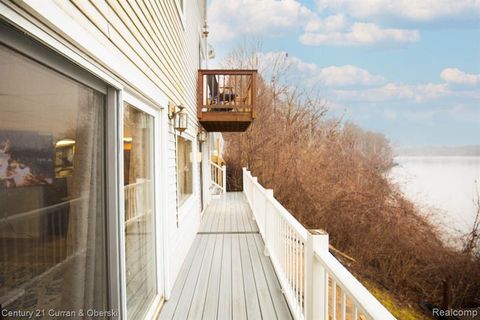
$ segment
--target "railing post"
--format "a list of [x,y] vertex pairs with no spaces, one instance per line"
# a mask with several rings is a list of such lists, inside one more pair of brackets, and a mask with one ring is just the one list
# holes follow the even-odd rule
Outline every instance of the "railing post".
[[305,275],[304,279],[305,289],[305,320],[328,320],[328,280],[326,270],[316,261],[314,252],[328,251],[329,244],[328,235],[324,230],[309,230],[305,247]]
[[228,192],[225,190],[227,189],[226,182],[226,167],[224,164],[222,167],[222,174],[223,172],[222,181],[223,193],[224,193]]
[[271,202],[273,199],[273,190],[271,189],[265,189],[265,194],[264,217],[264,236],[265,244],[264,253],[265,257],[270,255],[271,237],[271,232],[272,234],[271,228],[273,224],[272,217],[273,219],[273,214],[270,209],[271,207]]
[[251,197],[252,213],[252,220],[256,220],[256,210],[257,212],[256,203],[256,183],[258,183],[258,178],[256,177],[252,177],[251,190]]
[[247,170],[244,166],[242,169],[242,185],[244,194],[247,195],[246,180],[246,172]]

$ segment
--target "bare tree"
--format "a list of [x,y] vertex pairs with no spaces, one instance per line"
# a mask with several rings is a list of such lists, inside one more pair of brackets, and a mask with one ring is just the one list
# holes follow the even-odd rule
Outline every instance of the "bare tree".
[[477,182],[476,183],[476,195],[474,199],[474,205],[476,209],[474,221],[471,231],[465,235],[463,251],[465,254],[472,255],[476,253],[477,255],[479,254],[480,236],[480,194]]
[[[439,304],[442,300],[442,281],[447,278],[451,279],[452,306],[472,306],[480,289],[480,259],[445,246],[437,229],[418,210],[389,180],[387,174],[393,163],[392,152],[389,141],[382,134],[366,131],[358,126],[330,116],[324,100],[319,97],[317,86],[306,85],[298,79],[298,70],[285,53],[273,57],[262,55],[257,46],[252,49],[236,48],[227,59],[226,66],[240,66],[248,68],[260,68],[257,92],[257,117],[248,130],[240,134],[225,134],[227,164],[231,167],[248,167],[264,186],[273,189],[276,198],[307,228],[320,228],[328,231],[333,246],[357,260],[352,270],[362,278],[368,278],[379,285],[387,288],[398,297],[414,303],[425,299]],[[464,251],[471,252],[478,243],[478,233],[479,223],[478,217]],[[269,59],[267,64],[263,59]]]

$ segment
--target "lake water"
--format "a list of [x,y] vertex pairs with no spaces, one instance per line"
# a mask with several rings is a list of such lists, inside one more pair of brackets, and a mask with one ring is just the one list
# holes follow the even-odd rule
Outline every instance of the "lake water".
[[435,157],[405,156],[394,158],[398,165],[391,170],[391,177],[394,182],[398,183],[402,191],[413,201],[425,210],[433,209],[434,214],[432,218],[434,222],[445,227],[451,231],[465,233],[471,230],[475,216],[476,207],[473,203],[476,192],[476,180],[480,191],[480,157]]

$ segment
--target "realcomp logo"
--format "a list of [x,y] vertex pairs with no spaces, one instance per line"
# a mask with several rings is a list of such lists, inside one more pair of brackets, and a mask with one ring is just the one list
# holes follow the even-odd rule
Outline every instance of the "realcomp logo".
[[480,318],[480,309],[445,309],[433,308],[432,311],[432,315],[435,317],[458,317],[475,319]]

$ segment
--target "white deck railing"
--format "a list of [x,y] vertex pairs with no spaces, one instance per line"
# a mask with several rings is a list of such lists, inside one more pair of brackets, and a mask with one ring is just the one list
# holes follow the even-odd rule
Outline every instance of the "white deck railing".
[[264,189],[258,182],[256,177],[252,177],[251,173],[243,168],[243,190],[251,207],[262,237],[265,243],[265,254],[269,255],[289,306],[295,319],[315,320],[342,319],[376,319],[383,320],[396,319],[328,250],[328,234],[319,230],[313,234],[301,225],[273,196],[273,190]]
[[211,183],[217,187],[222,190],[222,193],[226,193],[226,166],[220,166],[214,163],[215,162],[210,162],[211,170]]
[[152,207],[148,205],[151,203],[152,191],[152,181],[145,179],[139,179],[139,181],[128,185],[124,186],[125,212],[125,224],[128,225],[151,213]]

